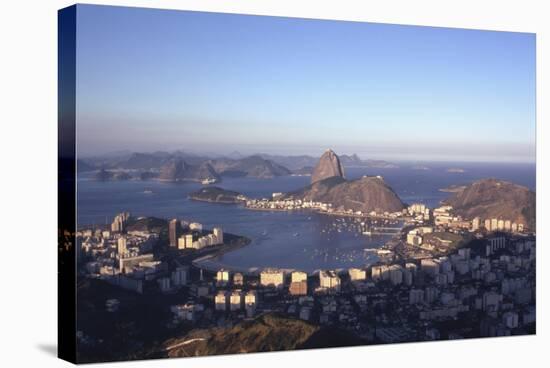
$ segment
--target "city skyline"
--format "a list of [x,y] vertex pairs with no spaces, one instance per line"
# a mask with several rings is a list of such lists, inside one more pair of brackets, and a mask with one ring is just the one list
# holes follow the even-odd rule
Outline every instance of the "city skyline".
[[244,153],[315,154],[329,147],[369,158],[424,160],[430,157],[452,161],[480,161],[535,162],[535,38],[533,34],[289,18],[109,7],[85,6],[78,11],[77,91],[78,154],[84,156],[122,150],[137,152],[183,150],[223,153],[238,151]]

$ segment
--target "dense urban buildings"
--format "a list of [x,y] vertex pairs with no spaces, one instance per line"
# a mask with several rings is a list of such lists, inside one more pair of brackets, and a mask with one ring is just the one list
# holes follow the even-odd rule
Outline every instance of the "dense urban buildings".
[[[149,300],[157,300],[158,307],[169,316],[168,328],[217,328],[230,329],[237,324],[275,315],[325,328],[336,327],[366,344],[497,336],[534,333],[536,309],[535,279],[536,265],[536,235],[520,218],[468,216],[446,203],[432,209],[423,203],[414,203],[394,212],[373,210],[366,213],[330,203],[287,197],[282,193],[274,193],[270,198],[241,200],[244,211],[304,211],[334,218],[331,232],[350,231],[361,237],[386,235],[390,240],[375,248],[364,249],[364,258],[374,257],[375,261],[345,268],[322,268],[315,271],[269,267],[237,268],[218,266],[216,260],[219,255],[248,244],[249,240],[239,235],[225,234],[221,226],[208,227],[190,219],[155,220],[142,217],[136,219],[128,211],[116,215],[110,226],[83,227],[78,233],[79,277],[104,283]],[[116,314],[128,307],[123,300],[110,295],[102,302],[106,313]],[[94,339],[83,331],[80,340],[83,346],[93,347]]]

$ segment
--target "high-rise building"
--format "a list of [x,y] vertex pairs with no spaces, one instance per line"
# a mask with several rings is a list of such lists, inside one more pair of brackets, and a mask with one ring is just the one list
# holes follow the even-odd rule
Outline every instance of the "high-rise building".
[[178,239],[178,244],[177,242],[178,249],[188,249],[193,248],[193,234],[189,233],[190,234],[185,234],[180,236]]
[[403,275],[401,266],[397,265],[394,265],[390,266],[390,280],[393,285],[398,285],[402,283],[403,281]]
[[223,244],[224,240],[223,234],[223,230],[219,227],[215,227],[214,229],[213,227],[213,234],[216,240],[215,244],[212,245],[220,244]]
[[119,238],[117,242],[117,250],[119,257],[123,257],[127,252],[127,241],[125,237],[123,236]]
[[177,245],[178,249],[185,249],[186,247],[186,240],[185,236],[182,236],[178,238],[178,243]]
[[497,250],[502,249],[506,247],[506,238],[502,236],[498,237],[494,237],[487,239],[488,243],[486,246],[486,256],[488,256],[496,252]]
[[403,269],[402,271],[403,277],[403,281],[407,286],[411,286],[413,282],[413,274],[410,270],[406,269]]
[[193,246],[193,234],[185,234],[185,248],[192,248]]
[[284,274],[282,270],[274,269],[264,269],[260,274],[260,284],[263,286],[272,286],[278,288],[282,288],[284,285]]
[[216,281],[218,285],[225,285],[229,282],[230,276],[229,271],[224,269],[220,269],[217,273]]
[[255,307],[255,306],[257,302],[256,297],[256,293],[253,291],[249,291],[245,296],[245,304],[247,307],[251,306]]
[[435,287],[428,287],[425,289],[424,298],[427,303],[432,303],[437,299],[439,292]]
[[419,203],[414,203],[408,207],[408,211],[411,215],[420,214],[424,215],[426,210],[426,208],[425,204]]
[[247,317],[251,317],[254,315],[256,308],[257,301],[256,294],[254,291],[250,291],[245,295],[244,299],[244,303]]
[[169,223],[169,245],[172,247],[178,247],[178,239],[181,233],[181,226],[180,222],[176,219],[172,219]]
[[373,266],[371,269],[371,277],[374,281],[383,280],[388,280],[390,276],[390,272],[389,266],[385,265],[381,265],[379,266]]
[[164,278],[159,278],[157,281],[159,285],[159,287],[162,292],[166,292],[171,290],[171,279],[167,277],[162,277]]
[[291,282],[299,282],[306,281],[307,283],[307,275],[305,272],[299,271],[295,271],[291,273]]
[[182,286],[187,284],[189,268],[186,266],[180,266],[175,269],[172,273],[171,277],[172,283],[175,286]]
[[354,268],[350,268],[348,271],[349,276],[351,281],[362,281],[366,280],[366,270],[362,269]]
[[217,295],[215,297],[215,310],[220,311],[226,311],[227,307],[227,297],[226,292],[222,291],[219,291]]
[[519,319],[519,317],[517,313],[509,311],[503,314],[502,319],[505,326],[512,329],[518,327]]
[[509,220],[505,220],[504,225],[504,230],[507,231],[511,231],[511,221]]
[[498,311],[500,304],[502,301],[502,295],[498,293],[490,291],[491,292],[485,292],[483,295],[482,304],[484,312],[485,311]]
[[416,274],[417,270],[417,265],[414,263],[413,263],[410,262],[405,264],[405,269],[411,272],[413,275]]
[[475,217],[472,221],[472,231],[477,231],[479,229],[480,225],[480,219],[479,217]]
[[340,289],[340,283],[341,281],[339,276],[334,271],[330,270],[326,271],[320,271],[319,276],[320,281],[320,285],[321,287],[337,291],[341,290]]
[[125,228],[125,226],[127,222],[130,217],[130,213],[128,212],[124,212],[119,214],[114,218],[114,219],[111,225],[111,231],[114,232],[123,232]]
[[411,289],[409,293],[409,304],[415,304],[422,303],[424,300],[424,290],[418,289]]
[[436,260],[429,258],[431,259],[422,259],[421,262],[421,270],[427,274],[434,276],[439,273],[439,263],[435,261]]
[[458,250],[458,255],[464,260],[469,260],[471,255],[471,249],[469,248],[462,248]]
[[236,311],[241,309],[242,298],[242,294],[241,291],[233,291],[230,296],[230,310],[232,311]]
[[292,295],[296,296],[300,296],[307,295],[307,281],[305,280],[301,280],[303,281],[291,282],[289,288],[289,293]]

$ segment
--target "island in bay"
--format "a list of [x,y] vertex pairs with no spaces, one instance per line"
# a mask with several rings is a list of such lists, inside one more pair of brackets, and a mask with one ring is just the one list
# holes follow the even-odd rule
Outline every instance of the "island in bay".
[[216,186],[208,186],[190,194],[188,198],[198,201],[232,204],[245,202],[248,199],[240,193],[234,191],[226,190]]

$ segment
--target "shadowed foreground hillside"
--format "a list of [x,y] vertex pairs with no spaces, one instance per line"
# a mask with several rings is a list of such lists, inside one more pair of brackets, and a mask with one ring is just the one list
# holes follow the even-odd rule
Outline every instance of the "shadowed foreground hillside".
[[366,343],[359,338],[343,331],[316,326],[302,320],[290,319],[272,314],[266,314],[249,321],[244,321],[231,328],[216,328],[208,330],[193,330],[182,339],[171,339],[164,344],[165,356],[172,357],[213,355],[255,352],[275,351],[316,348],[360,345]]

